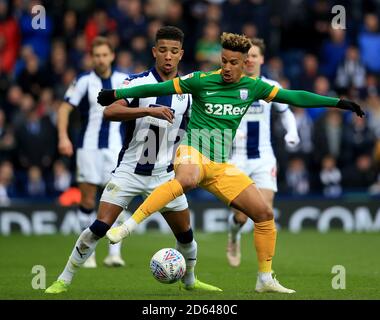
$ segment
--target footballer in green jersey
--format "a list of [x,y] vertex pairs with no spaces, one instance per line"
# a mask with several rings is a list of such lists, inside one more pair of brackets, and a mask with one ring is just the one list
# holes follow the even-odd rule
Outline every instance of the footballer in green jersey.
[[[252,102],[261,99],[286,103],[303,107],[311,107],[330,106],[353,111],[360,117],[365,114],[355,102],[322,96],[308,92],[280,89],[265,83],[259,79],[243,76],[244,63],[251,45],[250,40],[244,36],[230,33],[223,33],[221,40],[222,47],[221,56],[221,71],[208,73],[196,72],[184,77],[157,84],[140,86],[124,89],[100,91],[97,101],[102,105],[108,105],[119,99],[130,97],[145,97],[187,93],[191,93],[193,97],[191,116],[187,131],[188,136],[177,150],[174,164],[175,178],[163,184],[153,191],[127,221],[120,226],[109,230],[106,234],[111,243],[117,243],[132,233],[143,220],[189,190],[199,186],[211,192],[232,207],[241,211],[255,222],[254,241],[258,262],[258,274],[255,291],[260,293],[265,292],[292,293],[296,291],[283,287],[272,274],[272,257],[274,256],[277,232],[274,221],[273,210],[266,203],[252,180],[241,171],[231,164],[225,163],[227,156],[224,147],[230,144],[242,118]],[[203,153],[203,138],[210,139],[208,156]],[[212,130],[217,130],[217,134],[213,135]],[[229,139],[225,138],[228,131]]]

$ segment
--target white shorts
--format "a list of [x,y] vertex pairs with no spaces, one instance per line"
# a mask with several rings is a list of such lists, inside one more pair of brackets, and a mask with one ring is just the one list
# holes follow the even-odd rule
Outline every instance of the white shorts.
[[[144,199],[148,196],[158,187],[162,184],[174,178],[174,172],[165,172],[159,175],[149,176],[139,175],[132,172],[125,172],[125,171],[117,176],[113,174],[111,179],[104,189],[100,201],[102,201],[114,204],[126,209],[133,199],[137,196],[141,195]],[[159,212],[174,211],[180,211],[185,210],[188,206],[186,197],[184,194],[169,203]]]
[[263,158],[243,160],[236,158],[231,159],[230,163],[234,164],[251,178],[259,189],[268,189],[277,192],[277,163],[275,157],[267,157]]
[[77,149],[76,162],[77,169],[76,173],[77,183],[88,183],[103,186],[110,180],[111,176],[111,172],[116,168],[119,150],[102,149],[92,150],[83,149],[79,148],[81,149]]

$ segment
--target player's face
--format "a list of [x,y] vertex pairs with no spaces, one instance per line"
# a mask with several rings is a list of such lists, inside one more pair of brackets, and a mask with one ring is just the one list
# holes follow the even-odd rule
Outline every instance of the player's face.
[[110,48],[106,45],[101,45],[93,48],[92,55],[93,60],[94,68],[98,74],[103,75],[107,73],[111,70],[111,65],[114,59],[114,54]]
[[172,75],[177,73],[177,69],[179,62],[182,58],[184,52],[181,45],[180,41],[172,40],[159,39],[156,43],[155,47],[152,48],[153,55],[156,60],[156,66],[159,71],[166,75]]
[[264,63],[264,58],[260,51],[259,47],[257,46],[252,46],[249,51],[247,57],[245,61],[245,73],[250,76],[259,76],[260,74],[261,65]]
[[221,58],[222,60],[222,76],[224,81],[228,83],[233,83],[238,82],[241,77],[243,73],[244,67],[244,63],[246,55],[240,52],[228,50],[229,49],[223,49]]

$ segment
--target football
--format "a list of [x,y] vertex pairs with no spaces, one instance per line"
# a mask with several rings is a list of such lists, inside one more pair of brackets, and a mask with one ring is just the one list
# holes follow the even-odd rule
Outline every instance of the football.
[[183,277],[186,271],[186,265],[185,260],[182,254],[178,250],[171,248],[164,248],[155,253],[152,258],[150,262],[150,267],[152,274],[156,280],[162,283],[169,284],[176,282]]

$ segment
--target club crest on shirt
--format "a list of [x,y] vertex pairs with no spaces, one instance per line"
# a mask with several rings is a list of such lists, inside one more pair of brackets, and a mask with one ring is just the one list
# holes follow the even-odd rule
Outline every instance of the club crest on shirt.
[[177,94],[176,96],[179,101],[183,101],[185,98],[185,94]]
[[242,100],[246,100],[248,97],[248,89],[247,89],[243,88],[245,89],[240,89],[240,97]]

